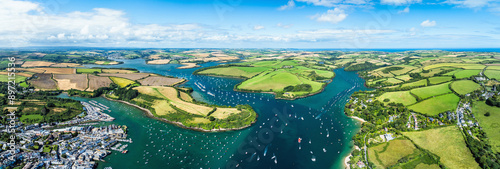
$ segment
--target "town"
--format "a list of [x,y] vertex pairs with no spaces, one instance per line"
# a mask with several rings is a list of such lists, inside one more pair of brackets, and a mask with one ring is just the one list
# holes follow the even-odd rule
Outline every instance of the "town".
[[[89,122],[93,122],[104,121],[108,122],[115,119],[101,111],[110,111],[108,107],[94,101],[90,102],[80,102],[84,107],[84,112],[73,119],[65,122],[55,123],[55,125],[45,124],[38,124],[24,125],[20,123],[15,127],[16,132],[15,135],[18,140],[16,143],[16,151],[14,155],[10,151],[0,151],[0,168],[13,168],[17,166],[23,167],[23,169],[38,168],[96,168],[96,161],[103,161],[103,158],[110,154],[112,150],[124,153],[128,152],[126,143],[132,143],[132,139],[127,139],[127,127],[113,124],[97,127],[89,125]],[[0,147],[4,150],[10,145],[4,141],[0,141]],[[7,133],[5,125],[0,127],[2,133]]]

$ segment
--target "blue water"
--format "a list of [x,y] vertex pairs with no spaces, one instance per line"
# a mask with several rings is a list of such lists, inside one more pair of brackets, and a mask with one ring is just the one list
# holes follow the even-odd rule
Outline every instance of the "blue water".
[[[195,69],[175,69],[178,65],[148,65],[141,59],[134,60],[121,60],[125,64],[117,65],[85,65],[89,67],[117,67],[135,68],[141,71],[184,78],[190,80],[181,86],[193,87],[193,98],[213,104],[224,105],[250,104],[259,115],[258,120],[254,125],[243,130],[219,133],[205,133],[183,129],[145,116],[139,109],[117,102],[109,101],[103,98],[92,99],[76,97],[71,98],[84,101],[95,100],[108,106],[113,110],[109,114],[117,119],[111,123],[129,126],[129,135],[134,141],[129,147],[129,154],[114,153],[105,158],[106,162],[100,163],[99,168],[110,166],[114,168],[234,168],[237,166],[243,168],[343,168],[343,158],[348,154],[352,144],[351,138],[359,128],[359,123],[345,116],[343,112],[344,106],[353,92],[360,90],[368,90],[364,86],[364,81],[354,72],[346,72],[341,69],[334,70],[336,76],[322,93],[305,98],[291,101],[285,100],[277,100],[270,94],[234,92],[232,87],[243,80],[239,79],[191,75]],[[198,82],[206,87],[207,91],[203,92],[193,84]],[[204,67],[217,65],[219,63],[208,63],[201,65]],[[298,140],[299,137],[303,139],[299,146]],[[266,156],[263,154],[267,146]],[[206,93],[212,92],[215,96]],[[312,161],[313,155],[316,160]]]

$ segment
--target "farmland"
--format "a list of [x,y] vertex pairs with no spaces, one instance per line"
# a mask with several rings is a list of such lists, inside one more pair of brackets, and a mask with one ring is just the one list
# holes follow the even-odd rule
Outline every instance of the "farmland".
[[47,67],[52,65],[56,63],[51,62],[41,61],[25,61],[24,64],[23,63],[21,67]]
[[396,78],[404,81],[408,81],[411,80],[411,77],[408,75],[403,75],[399,76],[394,77]]
[[427,79],[423,79],[415,82],[407,83],[406,83],[400,86],[403,87],[417,87],[426,86],[427,84]]
[[[302,92],[311,93],[319,92],[323,88],[323,83],[312,81],[301,76],[298,76],[284,70],[280,70],[276,71],[270,72],[265,72],[243,82],[235,88],[242,90],[257,91],[262,91],[271,92],[269,91],[278,92],[285,92],[284,88],[288,86],[296,86],[302,84],[306,84],[310,85],[310,89]],[[298,91],[296,92],[289,92],[293,94],[298,93],[303,91]]]
[[491,79],[493,79],[500,80],[500,70],[487,70],[484,72],[485,76],[486,76]]
[[137,73],[137,71],[135,70],[119,69],[102,69],[101,71],[104,73],[114,74],[121,73]]
[[447,93],[450,93],[451,91],[449,88],[449,84],[451,83],[446,83],[438,85],[423,87],[411,90],[411,93],[416,95],[417,96],[422,99],[425,99],[430,97],[439,95]]
[[51,67],[81,67],[81,65],[76,63],[57,63],[55,64],[49,66]]
[[37,123],[41,122],[43,120],[43,116],[42,116],[38,114],[35,114],[31,115],[25,115],[21,116],[20,121],[24,123],[30,124]]
[[226,76],[233,77],[237,77],[239,76],[245,78],[250,78],[266,70],[268,70],[268,68],[264,67],[239,67],[233,66],[235,67],[225,67],[209,69],[198,72],[198,74],[207,75]]
[[10,79],[9,80],[9,76],[4,74],[0,74],[0,82],[5,82],[15,80],[15,83],[19,83],[25,80],[27,78],[23,76],[11,76],[14,78]]
[[450,94],[447,94],[434,97],[431,98],[410,106],[408,108],[420,113],[425,114],[431,116],[435,116],[442,112],[455,110],[454,109],[456,108],[460,98],[451,92]]
[[385,67],[374,70],[373,72],[375,72],[379,74],[382,73],[383,75],[381,76],[387,75],[384,77],[389,76],[388,73],[390,73],[397,76],[400,75],[404,74],[411,71],[417,67],[406,65],[395,65],[393,66]]
[[461,79],[470,77],[476,75],[477,75],[482,71],[480,70],[464,70],[457,72],[453,75],[458,79]]
[[432,68],[449,67],[453,67],[465,69],[484,69],[486,66],[479,64],[472,64],[454,63],[439,63],[437,64],[436,64],[424,67],[423,69],[425,70],[434,69]]
[[415,152],[413,151],[418,151],[414,145],[408,140],[393,140],[389,142],[388,142],[372,147],[369,148],[369,158],[370,158],[372,162],[374,162],[378,169],[379,168],[387,168],[392,166],[398,163],[398,160],[413,153]]
[[403,134],[411,139],[414,143],[423,148],[441,157],[440,160],[446,167],[451,168],[479,168],[478,164],[475,161],[467,147],[459,130],[454,126],[445,127],[415,132],[404,132]]
[[[500,127],[500,108],[488,105],[483,102],[475,102],[474,104],[473,111],[481,126],[484,130],[488,138],[491,145],[491,147],[496,153],[500,152],[500,132],[498,132],[498,128]],[[486,114],[489,113],[489,115]]]
[[433,77],[429,78],[429,80],[430,84],[435,85],[435,84],[439,84],[445,82],[451,81],[452,79],[452,77],[448,76],[440,76],[438,77]]
[[34,76],[38,77],[37,78],[29,81],[29,83],[33,85],[35,88],[43,90],[53,90],[57,89],[57,86],[56,82],[52,79],[52,74],[35,74]]
[[[209,130],[221,128],[236,128],[249,125],[256,120],[256,113],[251,108],[243,106],[241,109],[233,108],[222,108],[215,106],[200,105],[193,103],[184,101],[184,100],[178,97],[179,93],[178,89],[171,87],[158,87],[140,86],[133,89],[138,90],[141,95],[132,101],[142,104],[150,104],[155,115],[161,118],[165,118],[167,120],[181,123],[183,126],[206,130]],[[183,92],[179,95],[187,99],[186,93],[182,94]],[[151,98],[155,98],[152,101]]]
[[481,86],[478,84],[472,81],[468,80],[459,80],[461,81],[456,81],[452,83],[451,84],[451,89],[455,91],[456,92],[461,95],[465,95],[466,94],[474,91],[478,89],[480,89]]
[[172,60],[168,59],[161,59],[159,60],[153,60],[147,61],[147,64],[167,64]]
[[384,100],[388,99],[387,103],[393,102],[397,103],[401,103],[405,105],[410,105],[415,103],[416,101],[415,97],[411,95],[409,91],[401,91],[397,92],[388,92],[383,94],[376,99],[383,102],[385,102]]
[[84,74],[88,74],[95,73],[95,72],[100,73],[102,72],[101,69],[84,68],[78,68],[80,69],[76,69],[76,73]]
[[131,80],[119,77],[117,77],[111,76],[113,77],[109,77],[113,82],[114,83],[120,86],[121,87],[125,87],[130,84],[134,84],[135,82]]
[[89,86],[87,90],[90,91],[92,91],[102,87],[107,87],[113,82],[108,78],[110,77],[102,77],[93,75],[89,74],[91,75],[88,75],[89,81]]
[[192,114],[197,115],[206,116],[209,112],[213,110],[215,108],[203,106],[192,103],[186,102],[182,100],[177,97],[178,93],[178,92],[175,88],[169,87],[154,87],[140,86],[133,89],[137,89],[140,93],[165,99],[169,101],[169,103],[178,108]]
[[149,77],[139,80],[139,81],[142,85],[149,86],[171,86],[179,83],[185,81],[182,79],[165,77],[161,76],[149,76]]
[[17,69],[20,70],[29,72],[38,73],[42,73],[51,74],[49,73],[58,74],[72,74],[76,73],[75,69],[73,68],[29,68],[27,69]]
[[60,90],[64,90],[75,89],[83,91],[83,90],[87,89],[88,80],[86,74],[54,74],[53,78],[57,81],[57,85]]
[[195,63],[182,63],[183,66],[179,67],[176,68],[179,69],[188,69],[198,67],[200,66]]
[[138,80],[146,77],[150,75],[149,73],[130,73],[126,74],[120,73],[116,73],[112,74],[108,73],[102,73],[98,75],[100,76],[104,76],[115,77],[119,77],[131,80]]

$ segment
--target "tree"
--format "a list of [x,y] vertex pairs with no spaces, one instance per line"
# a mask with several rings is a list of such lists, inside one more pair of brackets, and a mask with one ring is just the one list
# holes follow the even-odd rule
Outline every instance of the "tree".
[[484,116],[489,117],[490,116],[490,112],[486,112],[484,115]]
[[47,107],[55,107],[55,104],[51,102],[49,102],[48,104],[47,102]]

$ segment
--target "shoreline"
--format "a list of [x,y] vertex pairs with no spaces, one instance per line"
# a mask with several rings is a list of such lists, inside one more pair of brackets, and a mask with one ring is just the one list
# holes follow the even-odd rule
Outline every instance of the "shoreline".
[[348,116],[348,117],[356,120],[362,123],[368,122],[363,119],[356,116]]
[[[349,155],[347,155],[344,159],[344,168],[346,169],[350,169],[350,165],[347,163],[349,162],[351,157],[352,157],[352,155],[350,152]],[[352,153],[352,150],[351,151]]]
[[[188,127],[181,123],[180,122],[172,121],[162,118],[157,117],[152,114],[151,111],[145,108],[139,106],[135,104],[130,103],[122,100],[117,100],[109,98],[104,95],[100,96],[103,97],[108,100],[113,101],[120,102],[137,108],[141,110],[145,113],[147,117],[159,120],[167,123],[172,124],[184,129],[187,129],[195,131],[204,132],[219,132],[234,131],[243,129],[247,128],[251,126],[257,122],[257,120],[253,121],[250,125],[243,126],[238,128],[232,128],[228,129],[224,128],[215,129],[207,130],[202,128],[192,127]],[[256,114],[257,116],[258,119],[258,114]]]

